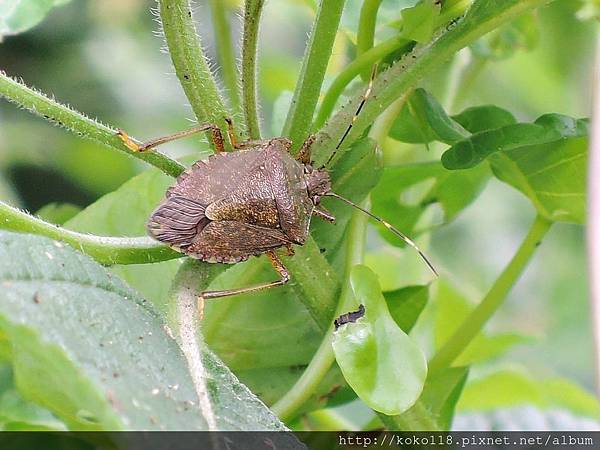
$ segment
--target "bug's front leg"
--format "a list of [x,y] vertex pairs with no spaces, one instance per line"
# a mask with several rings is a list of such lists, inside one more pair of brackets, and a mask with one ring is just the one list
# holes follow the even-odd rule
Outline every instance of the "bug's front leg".
[[132,150],[138,152],[145,151],[163,144],[169,142],[189,136],[204,131],[211,131],[212,135],[212,139],[217,153],[224,151],[224,143],[222,134],[218,126],[214,124],[204,124],[169,135],[149,140],[143,143],[139,143],[132,139],[124,130],[118,129],[117,134],[126,146]]
[[280,279],[275,281],[258,285],[241,288],[216,291],[208,291],[201,293],[198,300],[199,304],[198,307],[199,311],[203,311],[203,302],[205,299],[220,298],[251,292],[262,290],[284,285],[288,283],[290,279],[290,275],[287,269],[274,251],[268,251],[266,254],[274,268],[280,276]]
[[311,134],[305,141],[296,156],[296,160],[304,164],[309,164],[311,161],[311,151],[312,145],[315,141],[315,136]]

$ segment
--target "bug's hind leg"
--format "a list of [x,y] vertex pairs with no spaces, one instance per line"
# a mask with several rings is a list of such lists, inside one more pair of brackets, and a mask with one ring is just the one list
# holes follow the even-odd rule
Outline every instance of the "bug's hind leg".
[[262,290],[284,285],[289,282],[290,278],[289,272],[277,255],[272,251],[268,251],[266,254],[274,268],[280,276],[280,279],[275,281],[258,285],[242,288],[217,291],[207,291],[200,294],[199,301],[200,305],[204,299],[208,299],[225,297]]
[[139,152],[145,151],[163,144],[169,142],[189,136],[204,131],[211,131],[213,143],[214,143],[216,152],[224,151],[224,146],[223,137],[221,132],[217,125],[211,124],[203,124],[169,135],[149,140],[143,143],[139,143],[130,137],[126,132],[120,129],[116,131],[119,137],[127,147],[134,151]]

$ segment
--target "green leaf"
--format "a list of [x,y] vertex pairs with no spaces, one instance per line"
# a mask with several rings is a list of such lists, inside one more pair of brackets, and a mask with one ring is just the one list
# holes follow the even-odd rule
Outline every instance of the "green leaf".
[[452,144],[469,137],[470,133],[476,133],[486,130],[493,129],[516,123],[514,116],[508,111],[493,105],[486,105],[471,107],[452,117],[448,116],[439,102],[426,90],[419,88],[414,91],[406,105],[395,120],[390,131],[390,137],[400,141],[410,143],[428,143],[432,141],[437,141]]
[[440,9],[432,0],[424,0],[412,7],[403,9],[401,13],[403,21],[402,36],[409,40],[413,40],[420,43],[426,43],[431,39]]
[[202,400],[197,376],[193,383],[187,364],[174,340],[168,336],[161,321],[143,298],[103,267],[66,245],[38,236],[1,232],[0,238],[0,326],[11,342],[16,385],[23,396],[47,408],[64,421],[70,429],[85,430],[151,429],[207,429],[207,417],[211,413],[218,429],[261,429],[282,430],[283,426],[208,350],[204,350],[203,359],[208,393],[211,401]]
[[389,135],[398,140],[406,142],[418,143],[422,142],[426,143],[432,140],[436,140],[450,144],[463,140],[469,136],[469,132],[462,127],[459,123],[448,116],[441,105],[432,95],[422,88],[417,88],[410,97],[406,107],[402,111],[400,115],[395,121]]
[[540,215],[552,221],[559,221],[581,223],[585,223],[585,184],[587,168],[587,119],[575,119],[559,114],[547,114],[538,118],[533,124],[519,123],[477,133],[453,146],[442,155],[442,164],[449,169],[461,169],[470,168],[478,164],[486,158],[490,156],[491,167],[496,177],[518,189],[530,199]]
[[[436,307],[435,318],[435,347],[439,350],[467,317],[474,307],[459,291],[446,281],[442,279],[437,284],[437,290],[434,297]],[[483,331],[473,340],[456,360],[454,364],[465,366],[490,360],[497,358],[516,345],[522,344],[532,341],[529,337],[514,333],[503,333],[489,334]]]
[[45,431],[66,430],[66,426],[47,410],[31,402],[26,401],[15,388],[14,383],[12,369],[9,364],[3,364],[0,368],[0,426],[3,431],[9,431],[30,430]]
[[332,343],[336,359],[346,380],[362,400],[373,409],[388,415],[396,415],[405,411],[413,405],[422,391],[427,372],[426,360],[420,348],[395,323],[388,310],[376,277],[366,266],[354,266],[351,275],[351,285],[358,302],[365,306],[365,315],[354,323],[349,323],[340,327],[334,334]]
[[71,219],[81,211],[81,208],[75,205],[68,203],[49,203],[37,211],[35,215],[48,222],[58,225],[62,225]]
[[71,0],[3,0],[0,4],[0,36],[20,33],[29,29],[41,22],[54,7],[62,5],[69,2]]
[[527,123],[514,124],[473,134],[472,136],[455,144],[442,155],[442,164],[448,169],[464,169],[472,167],[478,164],[493,153],[514,150],[529,146],[546,144],[557,141],[566,137],[579,137],[587,135],[587,121],[582,119],[577,120],[569,117],[557,114],[548,114],[540,117],[533,124]]
[[[380,182],[372,193],[373,212],[383,217],[404,233],[412,237],[450,222],[466,207],[475,200],[484,187],[489,177],[489,170],[483,166],[460,174],[447,170],[439,162],[427,162],[385,168]],[[380,233],[387,241],[398,246],[404,246],[403,241],[391,234],[385,227],[379,226]]]
[[584,224],[586,213],[586,191],[587,153],[588,143],[587,138],[566,138],[543,145],[534,145],[523,149],[507,151],[493,156],[491,160],[491,167],[494,174],[497,178],[516,188],[529,198],[540,215],[552,221],[569,222]]
[[457,122],[468,131],[472,133],[477,133],[485,130],[503,127],[509,125],[517,123],[517,121],[513,114],[504,109],[494,105],[485,105],[481,106],[470,107],[464,110],[459,114],[452,116],[452,119]]
[[[137,236],[146,235],[146,222],[151,213],[163,198],[167,188],[173,184],[175,180],[156,169],[150,169],[129,180],[116,190],[102,197],[70,220],[65,223],[65,228],[80,232],[85,232],[107,236]],[[166,261],[154,264],[121,266],[116,266],[111,269],[140,292],[144,297],[149,300],[159,309],[164,310],[166,298],[173,278],[180,264],[178,261]]]
[[539,27],[536,14],[531,12],[522,15],[511,22],[497,29],[475,42],[471,47],[472,51],[477,57],[495,60],[500,60],[508,58],[514,55],[519,50],[531,51],[536,47],[539,41]]
[[478,379],[470,381],[465,388],[457,407],[459,411],[491,411],[497,409],[526,405],[530,405],[546,410],[558,408],[568,410],[577,415],[591,417],[600,421],[600,404],[595,396],[567,379],[556,377],[543,379],[528,373],[524,368],[511,368],[498,371]]
[[409,99],[409,104],[416,116],[426,123],[428,127],[432,130],[438,140],[445,143],[450,144],[457,142],[467,137],[471,134],[458,123],[447,115],[440,103],[430,94],[422,88],[417,88]]
[[409,286],[391,291],[383,292],[384,297],[390,314],[396,323],[405,333],[409,333],[413,327],[427,303],[429,294],[429,285],[423,285],[421,286]]

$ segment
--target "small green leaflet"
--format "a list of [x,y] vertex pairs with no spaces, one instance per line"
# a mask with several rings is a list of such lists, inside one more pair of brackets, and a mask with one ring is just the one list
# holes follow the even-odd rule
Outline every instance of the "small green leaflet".
[[374,410],[389,415],[396,415],[405,411],[415,403],[421,393],[427,373],[427,368],[425,356],[415,342],[401,330],[390,315],[375,274],[365,266],[358,265],[354,267],[351,273],[351,284],[357,301],[365,306],[365,315],[355,322],[342,325],[334,334],[332,343],[336,359],[347,382],[364,402]]
[[2,0],[0,3],[0,37],[7,35],[17,34],[33,27],[43,20],[52,8],[68,3],[71,0]]

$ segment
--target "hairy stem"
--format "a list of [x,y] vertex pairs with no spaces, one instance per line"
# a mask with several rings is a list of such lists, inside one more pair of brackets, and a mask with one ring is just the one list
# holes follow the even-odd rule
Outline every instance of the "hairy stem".
[[223,79],[230,101],[230,105],[235,112],[239,112],[241,105],[238,82],[238,71],[236,63],[236,58],[233,46],[226,2],[222,0],[210,0],[209,3],[211,9],[212,15],[217,53],[222,70]]
[[116,130],[111,128],[76,111],[65,105],[59,103],[43,94],[32,89],[0,72],[0,95],[20,107],[56,125],[66,129],[81,137],[98,142],[110,148],[115,149],[142,160],[156,167],[168,175],[176,177],[186,168],[176,161],[157,151],[145,152],[134,152],[126,146],[116,134]]
[[226,266],[221,264],[209,264],[190,259],[187,259],[180,267],[174,279],[169,296],[169,311],[167,315],[167,322],[186,359],[191,377],[196,391],[198,405],[210,431],[217,431],[216,416],[209,396],[206,371],[203,363],[204,341],[200,332],[200,318],[201,313],[198,309],[198,294],[207,287],[214,278],[224,270]]
[[260,139],[260,126],[257,102],[257,51],[260,20],[264,3],[264,0],[246,0],[244,14],[244,26],[242,48],[242,63],[241,67],[242,77],[242,98],[244,118],[250,139]]
[[[377,15],[382,0],[365,0],[361,8],[357,34],[357,39],[356,52],[358,57],[365,53],[373,47]],[[360,71],[362,79],[365,81],[369,78],[370,70],[362,68]]]
[[[491,4],[486,0],[475,0],[464,18],[451,26],[430,43],[426,45],[418,46],[387,70],[379,75],[375,81],[371,95],[371,101],[367,101],[343,145],[342,150],[352,144],[373,122],[378,115],[397,99],[416,87],[419,81],[426,75],[444,63],[460,49],[470,44],[488,32],[521,15],[535,8],[551,2],[553,0],[508,0]],[[362,93],[350,100],[346,107],[340,110],[317,135],[313,150],[317,166],[326,161],[344,132],[362,98]]]
[[320,4],[304,57],[300,76],[292,100],[291,106],[286,119],[283,134],[292,140],[294,149],[298,149],[307,137],[311,127],[314,113],[338,28],[345,0],[322,0]]
[[522,244],[502,273],[495,282],[485,297],[469,315],[432,359],[429,364],[429,371],[432,373],[451,366],[454,360],[459,356],[482,329],[485,324],[501,305],[512,287],[519,278],[542,239],[553,224],[541,216],[537,216]]
[[[222,132],[226,130],[226,123],[225,118],[232,116],[226,108],[209,67],[200,42],[194,23],[189,0],[159,0],[160,14],[166,41],[176,74],[195,114],[199,123],[210,123],[218,125]],[[231,149],[230,143],[226,141],[226,148]]]
[[[333,349],[331,344],[333,331],[330,322],[328,330],[307,368],[291,389],[273,405],[272,410],[284,421],[293,418],[295,413],[308,399],[312,395],[331,367],[335,360]],[[353,266],[362,262],[365,246],[367,216],[358,212],[354,212],[348,226],[347,237],[347,251],[344,271],[347,279]],[[344,283],[335,315],[340,315],[354,306],[354,297],[349,283]],[[368,200],[362,206],[368,208]]]
[[1,202],[0,203],[0,229],[6,229],[21,232],[37,234],[64,242],[85,253],[100,263],[105,265],[122,264],[140,264],[157,262],[177,258],[183,255],[147,237],[126,238],[106,237],[80,233],[68,230],[49,223]]
[[278,251],[279,255],[292,274],[292,279],[291,283],[294,289],[298,291],[299,297],[311,316],[323,332],[329,329],[334,317],[337,295],[339,291],[339,278],[319,249],[314,240],[310,236],[304,245],[295,248],[295,256],[289,257],[286,250]]

